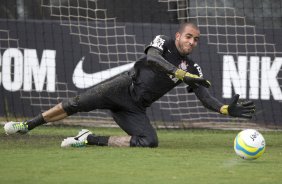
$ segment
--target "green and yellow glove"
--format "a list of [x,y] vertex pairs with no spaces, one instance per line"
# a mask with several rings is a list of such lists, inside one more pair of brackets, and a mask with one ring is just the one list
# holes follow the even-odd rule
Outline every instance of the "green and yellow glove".
[[246,118],[251,119],[253,116],[255,112],[255,106],[253,102],[251,101],[246,101],[238,104],[239,96],[237,93],[236,95],[234,95],[232,99],[230,104],[228,105],[223,105],[220,109],[220,113],[225,115],[229,115],[235,117]]
[[197,86],[201,85],[207,88],[209,88],[211,85],[211,83],[207,80],[198,76],[199,75],[192,74],[181,69],[177,69],[174,74],[175,76],[176,77],[181,80],[185,83],[189,85],[197,85]]

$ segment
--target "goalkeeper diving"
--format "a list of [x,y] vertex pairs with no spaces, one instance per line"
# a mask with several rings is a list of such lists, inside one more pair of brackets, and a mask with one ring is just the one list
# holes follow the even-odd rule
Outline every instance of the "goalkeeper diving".
[[29,120],[22,122],[8,122],[3,126],[7,135],[14,134],[24,134],[43,124],[59,121],[78,112],[87,112],[98,109],[106,109],[110,110],[112,117],[119,127],[128,134],[125,136],[113,136],[96,135],[86,129],[82,129],[76,136],[67,138],[62,141],[61,147],[78,147],[94,145],[101,146],[117,146],[140,147],[158,147],[158,139],[156,131],[151,124],[146,112],[147,108],[170,90],[182,83],[187,84],[187,93],[194,93],[206,108],[224,115],[242,118],[252,118],[255,112],[255,104],[251,101],[245,101],[238,104],[239,95],[235,95],[229,104],[224,104],[216,99],[209,93],[208,89],[212,84],[204,78],[200,66],[191,59],[188,56],[197,45],[199,41],[200,33],[199,29],[194,23],[188,22],[180,24],[180,26],[173,39],[163,35],[156,36],[149,45],[145,48],[144,53],[136,62],[133,68],[106,81],[96,85],[85,92],[72,98],[64,100],[52,108],[44,112]]

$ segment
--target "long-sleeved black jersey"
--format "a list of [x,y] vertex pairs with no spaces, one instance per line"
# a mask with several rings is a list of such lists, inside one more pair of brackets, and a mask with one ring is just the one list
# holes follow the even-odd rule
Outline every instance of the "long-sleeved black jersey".
[[[135,63],[134,68],[133,83],[130,89],[131,96],[137,101],[146,107],[150,105],[176,86],[183,82],[174,76],[174,73],[178,68],[186,71],[190,73],[198,75],[200,77],[204,77],[200,66],[191,60],[187,55],[185,56],[180,55],[177,49],[175,44],[175,40],[163,35],[159,35],[154,38],[154,40],[146,47],[144,55]],[[188,86],[188,92],[195,92],[196,95],[203,104],[206,107],[214,111],[219,112],[220,108],[223,104],[213,97],[210,94],[206,88],[201,86]]]
[[148,106],[169,91],[182,82],[182,81],[177,78],[175,78],[173,74],[176,69],[179,68],[202,77],[201,67],[186,56],[181,56],[176,48],[174,40],[162,35],[158,35],[145,49],[145,54],[137,61],[134,67],[135,73],[133,77],[133,87],[131,90],[132,95],[137,101],[142,102],[143,105]]

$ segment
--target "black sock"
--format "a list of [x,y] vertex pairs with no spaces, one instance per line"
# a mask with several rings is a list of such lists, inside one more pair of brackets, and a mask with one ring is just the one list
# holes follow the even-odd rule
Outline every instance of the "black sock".
[[109,136],[96,136],[92,134],[91,134],[87,136],[87,144],[90,145],[106,146],[108,145]]
[[31,130],[38,126],[42,125],[43,124],[47,123],[44,119],[42,115],[43,114],[39,114],[39,115],[30,120],[28,120],[26,124],[28,125],[28,130]]

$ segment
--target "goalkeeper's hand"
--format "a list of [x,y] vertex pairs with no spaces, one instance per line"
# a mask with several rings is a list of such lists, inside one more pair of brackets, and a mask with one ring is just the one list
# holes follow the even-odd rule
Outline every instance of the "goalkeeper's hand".
[[211,85],[211,83],[207,80],[198,76],[199,75],[192,74],[183,70],[179,69],[177,69],[174,74],[176,75],[174,76],[180,79],[185,83],[188,85],[194,85],[198,86],[201,85],[207,88],[209,88]]
[[220,110],[221,115],[222,114],[229,115],[235,117],[246,118],[251,119],[253,116],[255,112],[255,106],[253,102],[251,101],[246,101],[238,104],[239,96],[237,93],[236,95],[234,95],[230,104],[228,105],[223,105]]

